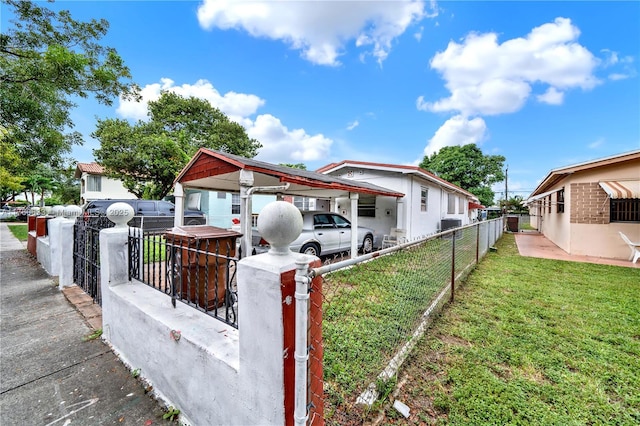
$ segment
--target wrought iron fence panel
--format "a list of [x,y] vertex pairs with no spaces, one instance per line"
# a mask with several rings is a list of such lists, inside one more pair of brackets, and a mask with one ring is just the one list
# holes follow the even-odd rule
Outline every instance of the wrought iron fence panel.
[[74,225],[74,246],[73,250],[74,268],[74,282],[93,298],[95,303],[101,304],[100,269],[100,253],[99,234],[102,229],[113,227],[114,223],[109,220],[106,216],[88,216],[84,217],[78,217]]
[[177,239],[164,233],[146,232],[136,228],[130,228],[129,239],[129,278],[137,280],[171,297],[173,307],[179,301],[205,313],[236,328],[238,307],[237,286],[236,274],[238,258],[234,256],[236,248],[217,240]]

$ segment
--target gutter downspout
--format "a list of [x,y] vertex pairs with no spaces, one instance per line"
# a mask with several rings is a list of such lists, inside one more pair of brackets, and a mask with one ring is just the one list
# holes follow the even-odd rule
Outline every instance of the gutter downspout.
[[306,425],[308,421],[307,400],[308,378],[307,372],[309,356],[307,336],[308,330],[309,283],[312,282],[308,276],[309,264],[305,258],[300,258],[296,260],[296,273],[295,278],[296,284],[295,297],[296,301],[295,306],[296,319],[295,324],[295,349],[294,356],[295,360],[294,411],[294,419],[295,425],[300,426]]
[[[251,186],[242,186],[241,182],[241,231],[243,235],[241,238],[241,248],[243,257],[251,255],[253,250],[252,243],[252,194],[259,192],[276,192],[283,191],[289,188],[290,184],[286,183],[282,185],[274,186],[259,186],[255,187]],[[244,206],[244,211],[242,210],[242,206]]]

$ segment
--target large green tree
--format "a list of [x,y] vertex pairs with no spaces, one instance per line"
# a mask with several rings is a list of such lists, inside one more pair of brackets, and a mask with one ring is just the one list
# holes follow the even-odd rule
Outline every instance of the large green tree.
[[482,204],[486,206],[493,205],[495,195],[491,188],[492,184],[503,181],[505,177],[503,170],[505,157],[500,155],[485,155],[474,143],[462,146],[446,146],[430,156],[425,156],[419,167],[431,172],[444,179],[476,195]]
[[82,135],[72,131],[73,123],[70,117],[70,110],[75,107],[74,97],[85,98],[92,96],[102,104],[111,105],[113,99],[119,96],[126,98],[137,96],[137,88],[130,80],[130,72],[114,48],[102,46],[99,41],[107,32],[109,25],[105,19],[82,22],[73,19],[68,10],[56,12],[42,6],[37,2],[26,0],[2,0],[3,13],[10,13],[14,17],[0,35],[0,128],[6,129],[8,142],[15,148],[23,161],[31,166],[38,164],[60,165],[65,154],[69,153],[73,144],[82,144]]
[[0,202],[9,201],[14,199],[17,193],[19,193],[24,187],[22,183],[25,178],[19,173],[21,162],[20,158],[13,145],[9,144],[6,138],[6,132],[0,129]]
[[91,135],[100,141],[100,148],[93,151],[96,161],[106,169],[108,175],[121,180],[126,188],[139,197],[143,198],[158,199],[167,195],[170,191],[176,176],[201,146],[247,157],[254,157],[261,145],[257,140],[249,138],[244,128],[237,123],[232,121],[218,109],[213,107],[208,101],[194,97],[185,98],[172,92],[164,92],[157,101],[148,102],[148,121],[139,121],[133,125],[122,119],[110,119],[98,120],[97,130]]

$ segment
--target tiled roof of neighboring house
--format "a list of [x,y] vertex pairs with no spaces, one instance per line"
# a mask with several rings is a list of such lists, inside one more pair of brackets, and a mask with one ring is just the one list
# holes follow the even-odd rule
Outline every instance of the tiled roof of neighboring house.
[[83,173],[96,174],[100,175],[104,174],[104,168],[100,165],[94,162],[89,163],[77,163],[77,169],[76,167],[75,177],[77,178],[81,177],[82,172]]

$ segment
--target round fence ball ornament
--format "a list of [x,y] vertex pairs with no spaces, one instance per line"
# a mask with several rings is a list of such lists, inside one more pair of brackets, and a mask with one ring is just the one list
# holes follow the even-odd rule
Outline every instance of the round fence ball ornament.
[[113,204],[112,204],[107,208],[106,213],[108,219],[115,223],[115,228],[120,228],[127,227],[127,223],[133,218],[134,214],[133,206],[132,208],[128,203],[118,202]]
[[82,211],[81,207],[74,205],[69,205],[64,207],[62,213],[65,218],[70,219],[74,219],[82,215]]
[[299,236],[302,230],[303,222],[302,216],[299,210],[293,204],[282,201],[275,201],[266,205],[259,214],[257,226],[262,238],[266,240],[271,246],[270,253],[275,254],[285,254],[290,253],[289,245]]

